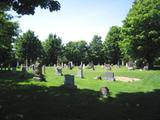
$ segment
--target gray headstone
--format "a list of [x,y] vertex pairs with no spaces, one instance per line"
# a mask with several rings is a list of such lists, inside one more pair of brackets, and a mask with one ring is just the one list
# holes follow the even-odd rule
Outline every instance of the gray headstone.
[[63,75],[62,72],[62,68],[61,67],[57,67],[56,70],[56,74],[62,76]]
[[104,64],[105,71],[106,70],[111,70],[111,68],[110,64]]
[[111,81],[114,81],[115,80],[114,75],[114,73],[112,72],[105,72],[103,79]]
[[149,67],[147,65],[143,67],[143,70],[148,70]]
[[81,64],[78,68],[77,76],[81,78],[84,78],[83,69],[83,63],[81,61]]
[[68,88],[72,89],[76,88],[75,84],[74,83],[74,75],[72,75],[66,74],[64,77],[64,85]]
[[84,78],[83,71],[83,69],[78,69],[77,76],[77,77]]

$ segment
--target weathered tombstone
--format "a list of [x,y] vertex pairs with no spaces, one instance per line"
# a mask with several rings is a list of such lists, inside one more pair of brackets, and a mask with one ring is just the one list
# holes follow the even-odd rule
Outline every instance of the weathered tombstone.
[[134,70],[134,65],[133,61],[129,61],[128,64],[128,70]]
[[105,97],[109,96],[110,94],[108,87],[101,87],[100,90],[102,96]]
[[148,65],[147,65],[143,67],[143,70],[148,70],[149,66],[148,68]]
[[70,89],[74,89],[77,88],[74,83],[74,75],[72,75],[66,74],[64,77],[64,86]]
[[103,79],[105,80],[114,81],[115,81],[114,74],[113,72],[105,72]]
[[111,68],[110,64],[104,64],[105,71],[106,70],[111,70]]
[[33,79],[41,81],[45,81],[44,75],[42,73],[42,64],[38,58],[35,65],[34,64],[35,70],[35,77],[34,75]]
[[90,62],[87,68],[90,69],[96,70],[95,69],[93,62]]
[[62,76],[63,75],[62,72],[62,67],[58,66],[56,69],[56,74]]
[[73,62],[71,60],[68,64],[69,69],[72,70],[73,66]]
[[81,63],[82,64],[78,67],[78,71],[77,76],[81,78],[84,78],[83,69],[83,64]]

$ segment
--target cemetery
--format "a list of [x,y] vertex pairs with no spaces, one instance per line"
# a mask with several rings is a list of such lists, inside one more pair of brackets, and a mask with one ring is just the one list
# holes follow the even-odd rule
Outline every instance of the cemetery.
[[119,0],[115,1],[107,0],[54,0],[0,0],[0,120],[160,120],[160,28],[160,0]]
[[[0,112],[2,120],[7,116],[9,120],[10,119],[33,119],[42,120],[47,119],[68,120],[72,119],[74,120],[78,119],[82,120],[83,119],[87,120],[96,119],[117,119],[122,120],[125,118],[136,118],[139,114],[144,120],[150,117],[154,117],[159,118],[155,111],[159,110],[159,105],[160,95],[159,97],[160,91],[158,90],[160,87],[160,70],[155,71],[153,70],[144,71],[134,70],[130,71],[127,67],[123,66],[119,69],[112,67],[112,71],[108,70],[109,71],[104,70],[101,66],[95,66],[95,70],[89,69],[83,69],[84,74],[84,78],[78,77],[76,72],[79,70],[79,66],[75,66],[71,71],[69,67],[62,68],[63,72],[63,76],[55,74],[56,70],[53,65],[49,67],[46,67],[45,73],[43,73],[47,82],[33,79],[34,75],[31,68],[28,70],[24,78],[21,78],[20,75],[23,71],[19,68],[16,68],[16,72],[0,72],[0,108]],[[103,76],[108,72],[109,74],[109,78],[113,76],[110,73],[114,73],[114,80],[103,79]],[[100,81],[93,78],[97,76],[101,76],[102,78]],[[132,78],[130,82],[130,78]]]

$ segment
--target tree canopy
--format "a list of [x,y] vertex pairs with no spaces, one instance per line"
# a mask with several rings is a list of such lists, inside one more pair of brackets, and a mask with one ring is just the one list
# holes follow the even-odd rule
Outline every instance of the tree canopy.
[[16,42],[16,53],[17,57],[19,60],[25,62],[23,61],[28,60],[30,62],[35,62],[37,58],[38,57],[42,57],[43,53],[43,49],[40,41],[37,36],[35,36],[34,32],[30,30],[27,31],[27,32],[20,36]]
[[119,43],[121,40],[120,36],[121,28],[117,26],[112,26],[109,31],[106,37],[103,46],[104,44],[105,59],[106,61],[105,62],[113,64],[117,64],[119,62],[120,58],[120,52]]
[[89,50],[89,56],[90,62],[91,60],[94,64],[98,64],[103,62],[103,46],[102,41],[100,36],[96,35],[94,35],[94,36],[91,42],[90,41]]
[[0,12],[0,64],[4,64],[8,65],[11,59],[13,50],[13,44],[12,44],[15,40],[15,38],[18,34],[19,30],[18,32],[18,23],[14,22],[11,21],[10,16],[9,16],[5,13],[4,12]]
[[45,53],[46,53],[46,64],[52,64],[52,65],[57,63],[58,58],[61,54],[62,46],[62,42],[61,38],[57,37],[57,35],[49,34],[48,38],[46,39],[43,45]]
[[134,59],[142,59],[148,63],[150,68],[154,67],[153,66],[154,59],[160,55],[160,30],[160,0],[136,0],[133,5],[128,14],[125,20],[124,19],[124,24],[122,28],[122,34],[123,40],[121,43],[121,48],[124,55],[125,53],[125,56],[128,56]]
[[32,16],[35,12],[35,8],[38,7],[42,8],[43,9],[49,9],[51,12],[56,10],[60,10],[60,3],[58,1],[54,0],[1,0],[0,3],[0,10],[4,10],[2,11],[12,9],[18,13],[18,14],[25,15],[25,14],[27,15],[32,14]]

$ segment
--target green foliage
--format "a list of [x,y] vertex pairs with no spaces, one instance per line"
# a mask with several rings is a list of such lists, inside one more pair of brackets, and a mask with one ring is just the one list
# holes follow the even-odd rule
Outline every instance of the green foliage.
[[30,62],[31,60],[31,62],[35,62],[37,58],[38,57],[42,57],[43,55],[43,48],[40,41],[37,37],[38,36],[35,36],[34,32],[30,30],[28,30],[28,31],[19,37],[16,42],[16,53],[17,57],[19,60],[24,62],[26,59]]
[[82,62],[85,63],[89,62],[87,61],[88,57],[87,59],[88,55],[88,46],[86,42],[82,40],[81,41],[75,42],[70,42],[66,44],[65,49],[64,55],[65,55],[68,61],[72,61],[78,65]]
[[0,64],[1,64],[5,65],[4,64],[8,65],[12,58],[12,50],[13,46],[12,44],[15,40],[15,38],[18,34],[19,30],[18,32],[18,23],[16,22],[12,22],[10,16],[3,12],[0,12]]
[[145,60],[149,63],[149,67],[151,68],[153,67],[153,63],[156,57],[160,56],[160,31],[160,10],[159,5],[160,7],[160,1],[158,0],[136,0],[133,5],[128,14],[124,22],[124,24],[122,30],[122,34],[123,40],[121,44],[121,49],[123,53],[125,56],[129,56],[134,59],[140,59],[140,58]]
[[57,63],[58,57],[62,56],[61,55],[62,49],[62,40],[58,37],[55,35],[49,34],[48,38],[46,39],[43,46],[44,46],[44,48],[46,55],[46,64],[52,64],[52,65]]
[[30,14],[34,14],[36,6],[37,7],[39,7],[43,9],[49,9],[51,12],[56,10],[60,10],[60,3],[58,1],[54,0],[1,0],[0,3],[0,10],[9,10],[10,8],[17,12],[19,14],[25,15],[25,14],[29,15]]
[[95,34],[89,46],[89,55],[88,53],[89,57],[90,62],[91,61],[93,61],[94,65],[95,64],[103,63],[104,62],[103,57],[103,46],[102,41],[100,36],[96,35]]
[[117,64],[120,59],[120,52],[119,43],[121,40],[120,36],[121,30],[121,28],[117,26],[112,26],[110,29],[110,30],[107,35],[103,44],[104,46],[104,52],[105,62],[112,64]]

